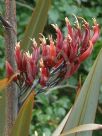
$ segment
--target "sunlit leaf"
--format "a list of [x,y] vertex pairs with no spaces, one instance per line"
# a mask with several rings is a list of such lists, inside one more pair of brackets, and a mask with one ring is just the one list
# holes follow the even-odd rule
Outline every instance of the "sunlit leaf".
[[32,14],[32,16],[29,23],[28,24],[25,31],[23,40],[21,41],[21,45],[22,49],[23,49],[27,50],[29,47],[31,43],[31,40],[29,39],[33,38],[37,39],[35,40],[38,41],[39,33],[42,33],[47,19],[47,15],[51,2],[51,0],[37,0],[36,8],[35,9]]
[[85,125],[81,125],[70,130],[66,132],[61,134],[60,136],[66,136],[73,133],[86,131],[95,130],[102,129],[102,125],[98,124],[83,124]]
[[29,128],[32,116],[33,101],[34,99],[34,92],[32,92],[24,103],[20,110],[17,118],[15,122],[11,132],[11,136],[28,136],[29,134]]

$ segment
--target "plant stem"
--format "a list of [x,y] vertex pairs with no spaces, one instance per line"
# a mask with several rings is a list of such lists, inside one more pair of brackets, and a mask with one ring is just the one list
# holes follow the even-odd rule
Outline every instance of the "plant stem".
[[[17,39],[16,32],[16,5],[15,0],[5,0],[5,5],[6,9],[5,14],[5,20],[10,24],[10,28],[9,26],[7,27],[3,26],[5,27],[5,43],[6,55],[6,59],[12,66],[15,71],[16,69],[14,54],[14,50]],[[10,136],[10,132],[13,124],[17,116],[18,106],[17,108],[18,102],[18,96],[16,86],[14,83],[12,83],[7,87],[6,92],[6,121],[5,132],[5,136]]]

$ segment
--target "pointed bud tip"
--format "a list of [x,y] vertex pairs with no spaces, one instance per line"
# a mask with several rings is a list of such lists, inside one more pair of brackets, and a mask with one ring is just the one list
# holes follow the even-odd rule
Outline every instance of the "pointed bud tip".
[[46,40],[44,36],[40,38],[39,39],[41,43],[41,45],[46,44]]
[[18,48],[20,49],[20,42],[17,42],[15,48],[15,49]]
[[94,18],[92,18],[93,22],[95,26],[99,26],[99,24],[98,24],[96,19]]
[[35,39],[36,38],[32,38],[31,40],[33,44],[33,47],[36,48],[37,47],[37,43]]
[[52,27],[56,30],[58,30],[58,25],[56,24],[51,24]]
[[86,26],[90,24],[82,17],[78,16],[77,18],[82,20],[83,21],[83,25]]
[[65,22],[68,24],[70,24],[70,22],[68,18],[66,16],[65,18]]
[[27,55],[25,56],[29,59],[32,58],[32,53],[31,55],[29,51],[28,51],[24,53]]

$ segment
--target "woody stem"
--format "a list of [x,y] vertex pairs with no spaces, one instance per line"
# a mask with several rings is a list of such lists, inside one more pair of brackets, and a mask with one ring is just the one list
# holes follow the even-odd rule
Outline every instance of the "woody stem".
[[[12,66],[15,71],[16,68],[14,54],[14,50],[17,39],[16,32],[16,5],[15,0],[5,0],[5,9],[6,7],[5,16],[5,22],[6,20],[9,25],[6,28],[4,24],[5,30],[5,43],[6,55],[6,59]],[[17,108],[18,104],[18,96],[17,91],[16,84],[12,83],[7,87],[6,94],[6,123],[5,132],[5,136],[10,136],[10,132],[14,122],[17,116],[18,106]]]

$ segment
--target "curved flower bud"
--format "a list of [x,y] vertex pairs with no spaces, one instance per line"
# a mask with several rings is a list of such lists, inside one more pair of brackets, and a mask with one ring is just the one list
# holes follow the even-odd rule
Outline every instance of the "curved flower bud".
[[53,28],[55,29],[57,34],[56,45],[56,50],[58,54],[62,48],[63,41],[63,37],[62,33],[57,24],[56,25],[52,24]]
[[32,59],[35,64],[37,63],[40,56],[40,47],[38,47],[36,42],[34,38],[33,40],[33,46]]
[[93,49],[93,45],[91,39],[89,42],[89,46],[82,55],[79,56],[79,61],[80,63],[84,61],[86,58],[87,60],[87,56],[88,58],[91,53]]
[[50,45],[46,45],[42,43],[41,46],[42,44],[42,58],[46,67],[51,67],[55,65],[56,52],[56,48],[53,41],[52,37],[49,37],[50,43]]
[[94,45],[99,37],[99,25],[97,23],[95,17],[93,20],[94,24],[93,28],[94,32],[94,34],[92,38],[91,39],[91,40]]
[[22,57],[22,72],[26,72],[27,68],[27,63],[28,59],[27,61],[27,56],[25,52]]
[[46,82],[48,81],[49,76],[49,72],[47,68],[45,67],[44,67],[40,69],[41,71],[40,79],[40,83],[42,86],[46,86]]
[[10,62],[6,61],[6,68],[7,76],[8,78],[12,76],[14,73],[14,71],[12,67],[9,63]]
[[70,22],[67,17],[65,19],[68,32],[71,38],[73,39],[73,29],[70,23]]
[[22,67],[22,54],[20,48],[20,42],[18,42],[15,47],[15,57],[18,69],[21,71],[23,70]]

